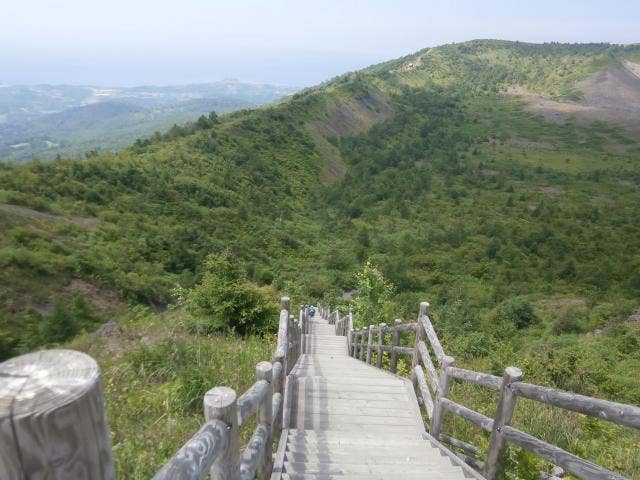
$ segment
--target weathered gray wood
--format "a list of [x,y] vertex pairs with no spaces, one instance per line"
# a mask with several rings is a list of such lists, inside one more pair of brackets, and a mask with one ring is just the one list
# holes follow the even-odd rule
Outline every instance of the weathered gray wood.
[[153,480],[201,480],[207,476],[214,461],[227,449],[229,441],[228,426],[220,420],[207,421],[203,426],[165,465],[153,478]]
[[539,456],[556,465],[560,466],[571,473],[586,480],[624,480],[625,477],[579,457],[564,450],[534,437],[509,426],[502,427],[502,434],[506,440],[515,444]]
[[283,309],[280,313],[278,335],[276,352],[274,356],[282,361],[285,376],[289,373],[290,369],[287,362],[288,346],[289,342],[288,335],[288,312]]
[[268,427],[262,424],[258,424],[247,446],[242,454],[240,465],[240,475],[242,480],[253,480],[255,476],[258,480],[269,478],[270,475],[266,477],[256,476],[256,473],[261,459],[265,453],[266,446],[270,443]]
[[270,392],[271,387],[269,383],[263,380],[260,380],[255,383],[243,394],[237,399],[238,423],[239,427],[242,427],[246,421],[253,413],[257,411],[258,407],[267,393]]
[[410,331],[415,331],[418,324],[416,323],[402,323],[401,319],[396,321],[398,322],[393,324],[395,325],[389,328],[400,333],[402,333]]
[[503,380],[499,377],[489,374],[476,372],[455,367],[448,367],[447,372],[451,377],[462,380],[467,381],[489,388],[496,390],[500,390],[502,385]]
[[436,396],[436,402],[434,408],[433,416],[430,425],[430,433],[438,440],[440,431],[441,431],[443,416],[442,404],[448,394],[449,390],[450,378],[446,371],[448,366],[453,366],[454,358],[446,355],[441,358],[441,369]]
[[433,392],[437,394],[439,387],[439,379],[432,361],[426,346],[425,342],[421,340],[417,345],[420,359],[424,365],[427,371],[429,383],[431,387]]
[[351,346],[353,327],[353,313],[352,309],[349,309],[348,315],[346,335],[348,339],[348,351],[350,355],[351,353]]
[[282,297],[281,298],[281,309],[284,310],[290,311],[290,301],[289,297],[284,296]]
[[397,370],[398,352],[393,350],[397,347],[399,347],[400,337],[400,331],[398,327],[403,324],[400,319],[394,319],[394,325],[392,328],[392,348],[390,358],[390,371],[395,374]]
[[211,468],[210,475],[212,480],[240,480],[239,449],[239,435],[236,392],[228,387],[215,387],[206,393],[204,399],[204,407],[205,419],[208,421],[219,420],[225,423],[228,427],[228,446],[213,464]]
[[291,410],[293,399],[293,390],[297,387],[295,378],[291,376],[287,376],[285,384],[285,391],[283,395],[284,399],[283,412],[282,429],[289,429],[291,426]]
[[421,393],[424,405],[428,416],[430,420],[433,414],[434,404],[429,390],[425,379],[424,372],[419,364],[414,367],[414,369],[418,385]]
[[506,367],[504,375],[501,384],[500,395],[487,453],[484,474],[487,480],[493,480],[496,476],[498,472],[500,460],[505,441],[501,432],[504,426],[510,424],[513,414],[517,398],[511,389],[512,383],[520,381],[522,377],[522,371],[514,367]]
[[372,351],[373,353],[373,342],[374,326],[369,324],[368,335],[366,358],[366,363],[371,364],[372,364],[373,358]]
[[381,323],[379,327],[378,336],[378,345],[376,363],[377,368],[382,368],[383,350],[382,348],[385,340],[386,332],[386,323]]
[[279,435],[282,429],[282,425],[281,418],[283,403],[283,395],[280,393],[274,393],[272,397],[272,438],[279,438]]
[[24,355],[10,359],[0,364],[0,476],[3,480],[47,478],[67,478],[107,480],[115,477],[108,426],[103,403],[103,393],[98,365],[90,356],[71,350],[45,350]]
[[393,351],[399,354],[404,355],[413,355],[414,351],[414,348],[410,347],[396,347],[388,346],[388,348],[383,350],[388,351]]
[[460,449],[472,455],[477,456],[481,456],[482,452],[472,445],[468,443],[445,434],[441,432],[440,437],[440,441],[441,441],[455,447]]
[[491,432],[493,427],[493,420],[490,418],[484,415],[474,411],[462,405],[456,403],[446,398],[442,398],[439,402],[443,408],[452,413],[462,417],[468,420],[486,431]]
[[456,455],[460,458],[468,465],[479,471],[480,471],[484,468],[485,462],[484,462],[473,457],[467,455],[463,453],[456,453]]
[[420,317],[420,322],[422,326],[439,363],[441,363],[443,358],[445,354],[435,331],[428,315],[428,313],[426,313]]
[[563,391],[551,388],[534,385],[522,382],[512,384],[512,388],[515,394],[527,398],[558,407],[592,416],[618,424],[636,428],[640,428],[640,407],[603,400]]
[[263,397],[257,413],[259,427],[264,427],[265,432],[265,443],[257,465],[257,476],[258,480],[265,480],[269,478],[271,474],[273,466],[272,445],[272,437],[273,408],[272,385],[271,386],[273,368],[272,364],[268,362],[259,362],[256,367],[256,380],[268,382],[269,387]]
[[421,302],[419,308],[418,322],[416,326],[415,335],[414,351],[412,355],[411,375],[411,379],[414,389],[417,388],[417,381],[414,370],[416,365],[418,365],[420,358],[420,353],[418,348],[419,342],[423,340],[425,332],[420,320],[429,310],[429,302]]

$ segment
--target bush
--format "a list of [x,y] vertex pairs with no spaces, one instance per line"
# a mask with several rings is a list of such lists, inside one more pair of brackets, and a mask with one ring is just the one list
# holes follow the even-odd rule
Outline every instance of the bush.
[[501,323],[511,323],[518,329],[522,329],[534,324],[540,323],[540,319],[534,313],[532,305],[522,298],[517,297],[504,301],[496,310],[494,319]]
[[560,313],[554,320],[552,324],[552,330],[554,334],[577,333],[582,333],[582,327],[579,321],[577,313],[567,310]]
[[243,264],[227,250],[221,254],[208,256],[205,262],[205,271],[201,282],[186,294],[186,307],[195,318],[191,327],[203,333],[210,333],[217,330],[227,329],[243,334],[254,332],[263,333],[272,331],[278,321],[277,293],[270,287],[260,287],[248,281]]

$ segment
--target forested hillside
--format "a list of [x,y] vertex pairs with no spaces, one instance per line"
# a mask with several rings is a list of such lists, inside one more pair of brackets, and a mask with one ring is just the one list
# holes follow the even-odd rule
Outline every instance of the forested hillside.
[[[359,288],[355,275],[368,259],[391,284],[391,293],[380,303],[387,322],[400,315],[413,319],[419,300],[430,300],[437,332],[460,364],[499,374],[508,363],[523,367],[526,380],[627,403],[640,403],[640,304],[640,145],[636,134],[640,110],[634,110],[635,75],[632,67],[640,62],[640,47],[476,41],[424,50],[410,56],[342,76],[266,108],[207,117],[134,144],[120,152],[83,159],[0,166],[0,353],[3,357],[68,340],[113,318],[122,324],[121,334],[103,339],[80,335],[75,344],[102,359],[108,398],[128,407],[110,410],[120,471],[125,478],[144,478],[179,445],[189,431],[176,420],[199,415],[198,395],[221,378],[196,376],[188,362],[199,362],[204,335],[213,335],[211,342],[241,342],[248,349],[243,366],[262,353],[252,334],[269,335],[268,319],[275,307],[265,300],[284,292],[297,300],[346,305],[341,294]],[[544,431],[537,433],[606,466],[638,478],[637,436],[573,419],[564,438]],[[522,478],[539,478],[533,458],[513,453],[511,464]],[[149,379],[149,407],[145,409],[130,382]],[[206,302],[206,297],[225,299],[225,307],[249,299],[245,309],[224,310]],[[219,366],[222,357],[208,346],[205,364]],[[593,95],[603,74],[607,75],[606,98]],[[625,78],[622,107],[614,101],[619,78]],[[607,123],[593,120],[594,104],[607,112]],[[244,337],[218,335],[232,328]],[[157,449],[149,446],[159,437],[167,438]],[[166,402],[161,399],[175,397],[190,402]],[[147,452],[140,462],[135,452]]]

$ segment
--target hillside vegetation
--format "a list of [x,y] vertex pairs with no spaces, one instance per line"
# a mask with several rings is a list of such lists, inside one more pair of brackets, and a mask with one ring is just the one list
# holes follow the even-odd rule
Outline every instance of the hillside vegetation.
[[[525,380],[628,403],[640,404],[640,383],[634,374],[640,366],[640,145],[616,124],[571,119],[551,123],[529,111],[525,101],[508,93],[513,87],[561,104],[578,104],[584,97],[577,84],[597,73],[639,60],[639,46],[532,44],[495,41],[476,41],[424,50],[413,55],[342,76],[266,108],[207,117],[136,143],[120,152],[86,159],[0,166],[0,354],[3,358],[42,346],[65,341],[112,318],[121,318],[125,333],[97,340],[85,334],[74,344],[93,353],[106,341],[128,352],[103,359],[109,402],[143,402],[120,373],[143,371],[154,383],[145,421],[129,416],[133,406],[111,414],[120,472],[129,479],[147,476],[188,435],[181,425],[154,451],[155,428],[144,429],[144,421],[170,431],[178,418],[195,418],[201,408],[196,404],[163,415],[157,407],[181,383],[166,366],[190,364],[192,349],[241,341],[252,361],[270,350],[252,334],[269,335],[267,298],[283,291],[299,300],[343,304],[342,293],[358,288],[356,274],[368,260],[390,284],[380,320],[414,319],[419,301],[430,300],[438,333],[458,364],[498,374],[509,364],[523,367]],[[640,478],[637,458],[638,436],[568,417],[563,435],[551,427],[558,417],[541,415],[527,429],[632,478]],[[510,478],[538,478],[542,462],[515,450],[510,452]],[[167,353],[161,336],[126,337],[127,332],[157,329],[173,331],[187,352]],[[238,323],[225,322],[226,314],[204,301],[207,293],[245,306],[231,315]],[[196,391],[223,381],[241,390],[241,379],[209,377],[199,383]],[[490,410],[493,400],[473,392],[465,394],[474,408]],[[227,272],[242,295],[222,290],[218,271]],[[454,424],[457,434],[482,446],[482,434]],[[135,317],[143,304],[161,313]],[[232,329],[245,335],[224,337],[212,332]],[[207,349],[208,365],[217,365],[217,353]],[[124,437],[124,431],[138,439],[134,445]],[[177,307],[161,314],[169,303]]]

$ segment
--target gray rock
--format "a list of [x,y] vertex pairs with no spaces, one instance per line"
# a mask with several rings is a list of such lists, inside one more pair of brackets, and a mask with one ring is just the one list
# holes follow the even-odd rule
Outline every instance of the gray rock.
[[120,331],[120,326],[116,321],[110,320],[99,327],[92,335],[92,336],[97,338],[105,336],[110,336]]

